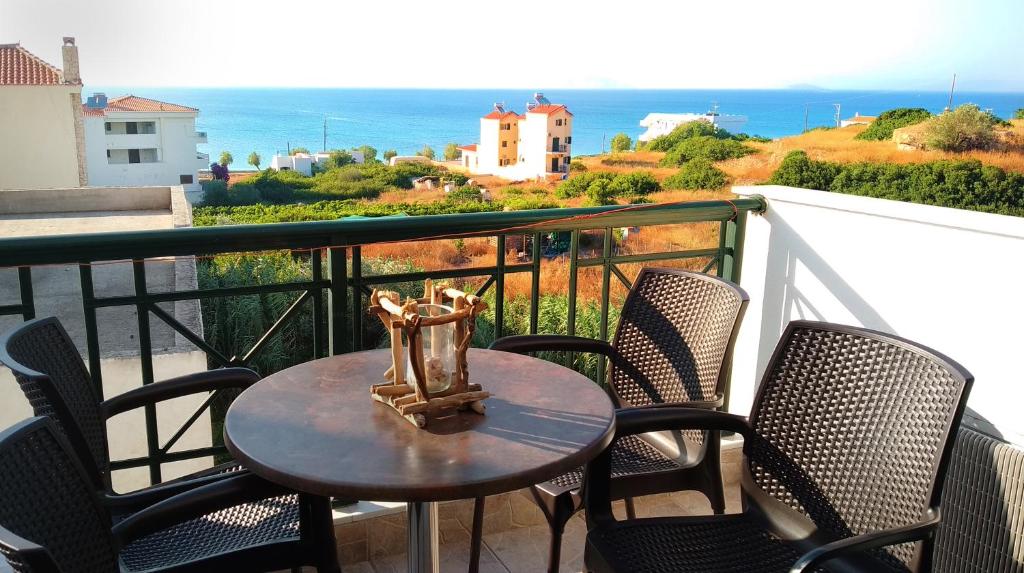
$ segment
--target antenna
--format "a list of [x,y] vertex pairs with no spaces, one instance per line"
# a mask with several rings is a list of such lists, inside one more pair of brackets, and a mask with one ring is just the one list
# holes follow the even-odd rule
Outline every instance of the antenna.
[[841,103],[837,103],[833,105],[836,111],[835,114],[835,122],[837,128],[841,126]]
[[946,112],[951,111],[952,107],[953,95],[955,87],[956,81],[956,72],[953,75],[951,87],[947,105],[944,110]]

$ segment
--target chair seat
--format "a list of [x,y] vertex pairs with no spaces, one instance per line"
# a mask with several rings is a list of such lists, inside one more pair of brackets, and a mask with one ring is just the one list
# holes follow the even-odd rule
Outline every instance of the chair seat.
[[[676,470],[683,467],[677,460],[670,457],[638,436],[631,435],[617,441],[612,446],[612,478],[634,475]],[[566,491],[578,489],[582,483],[584,467],[581,467],[557,477],[542,485],[541,489]],[[547,484],[554,487],[542,487]]]
[[124,569],[135,572],[166,568],[185,563],[193,563],[212,558],[227,552],[277,542],[298,541],[300,534],[300,513],[298,495],[288,495],[235,506],[138,539],[121,550],[120,557]]
[[744,514],[710,517],[640,519],[615,523],[607,528],[592,530],[587,537],[587,565],[597,572],[611,571],[639,573],[732,573],[740,571],[751,573],[786,573],[802,554],[789,544],[777,538],[763,528],[761,522]]

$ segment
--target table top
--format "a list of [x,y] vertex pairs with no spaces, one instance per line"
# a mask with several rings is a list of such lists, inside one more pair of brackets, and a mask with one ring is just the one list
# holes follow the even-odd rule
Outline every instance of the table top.
[[370,384],[380,383],[391,362],[390,350],[355,352],[301,364],[268,376],[239,395],[227,412],[224,429],[226,445],[235,458],[263,478],[306,493],[383,501],[440,501],[488,495],[515,490],[551,479],[588,462],[612,442],[615,408],[605,392],[587,377],[561,366],[524,355],[470,348],[468,356],[470,379],[491,393],[485,415],[467,412],[432,421],[420,430],[389,407],[371,399]]

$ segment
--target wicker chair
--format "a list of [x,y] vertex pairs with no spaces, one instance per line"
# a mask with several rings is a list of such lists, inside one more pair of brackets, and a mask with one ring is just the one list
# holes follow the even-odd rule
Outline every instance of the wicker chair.
[[[244,389],[260,379],[255,372],[244,368],[225,368],[166,380],[147,385],[103,401],[92,382],[79,352],[59,321],[51,317],[26,322],[0,339],[0,363],[10,368],[37,416],[49,416],[63,434],[85,469],[91,483],[116,521],[173,496],[247,472],[235,462],[224,463],[207,470],[124,494],[115,493],[111,487],[106,428],[106,420],[118,414],[158,402],[192,394],[228,389]],[[272,501],[244,504],[232,509],[232,518],[253,524],[243,530],[252,538],[226,537],[219,539],[224,551],[244,546],[250,541],[273,537],[279,534],[281,521],[285,519],[296,536],[300,530],[298,525],[303,514],[320,516],[318,535],[333,535],[329,499],[293,494]],[[279,569],[304,564],[288,560],[289,552],[281,552],[283,560],[271,559]],[[295,537],[289,541],[297,546],[309,545],[307,540]],[[189,533],[183,530],[166,539],[169,544],[179,542],[174,536]],[[264,519],[269,511],[273,513],[274,519]],[[312,535],[308,528],[302,530],[304,535]]]
[[[323,547],[334,539],[294,543],[291,538],[299,536],[295,523],[279,517],[288,491],[245,471],[164,500],[113,525],[110,511],[95,494],[91,476],[51,417],[34,417],[0,433],[0,552],[17,573],[27,573],[149,571],[262,571],[276,569],[281,562],[300,563],[309,561],[308,555],[328,556]],[[238,514],[231,506],[258,504],[265,508],[259,523],[252,521],[252,513]],[[244,552],[224,550],[239,545],[238,540],[248,541]],[[307,514],[297,528],[309,528],[312,516]],[[249,531],[255,528],[262,532],[257,537]],[[338,571],[337,563],[326,569]]]
[[766,371],[749,419],[720,412],[683,408],[631,409],[618,412],[616,437],[675,428],[731,430],[744,436],[745,467],[741,482],[743,513],[720,516],[682,517],[616,521],[611,511],[611,456],[606,451],[589,465],[584,488],[589,532],[584,554],[587,572],[672,572],[924,571],[931,570],[933,536],[939,522],[939,500],[955,437],[973,379],[966,370],[946,357],[901,338],[859,328],[801,321],[789,324]]
[[[512,352],[567,351],[597,353],[609,359],[612,366],[609,374],[611,394],[618,407],[679,405],[716,410],[723,405],[725,381],[724,363],[728,360],[748,297],[738,286],[713,276],[676,269],[646,268],[641,271],[624,304],[613,343],[570,336],[544,335],[506,337],[494,342],[490,348]],[[629,437],[618,442],[612,450],[614,482],[611,490],[616,499],[625,498],[630,516],[634,515],[631,497],[687,489],[702,491],[708,498],[715,513],[723,513],[725,505],[721,474],[718,436],[702,431],[669,431]],[[551,531],[548,571],[558,571],[562,533],[567,522],[582,505],[580,490],[584,468],[531,488],[535,500],[544,512]],[[474,518],[472,555],[475,560],[482,528],[483,500],[478,498]]]

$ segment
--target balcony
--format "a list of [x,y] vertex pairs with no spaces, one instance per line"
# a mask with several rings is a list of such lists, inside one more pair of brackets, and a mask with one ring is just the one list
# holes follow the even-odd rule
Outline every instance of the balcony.
[[154,133],[146,134],[113,134],[109,133],[105,135],[107,149],[134,149],[157,148],[161,148],[161,139],[159,135]]
[[566,144],[560,144],[556,145],[552,144],[548,153],[570,153],[570,145]]
[[[1006,297],[1024,285],[1024,219],[773,186],[736,187],[737,199],[651,206],[627,211],[614,207],[191,228],[139,229],[0,239],[0,323],[6,329],[21,320],[48,314],[78,318],[73,333],[93,368],[90,373],[96,386],[124,388],[154,381],[157,368],[168,368],[166,346],[174,340],[217,365],[251,365],[266,370],[282,339],[304,341],[302,360],[377,346],[366,310],[369,291],[380,285],[410,285],[424,279],[459,280],[493,303],[483,319],[497,338],[510,332],[542,332],[551,292],[542,290],[553,268],[564,273],[564,334],[581,334],[585,314],[598,337],[609,339],[623,294],[643,265],[682,266],[737,281],[751,298],[736,344],[726,402],[729,412],[746,414],[755,396],[755,386],[785,325],[794,318],[833,321],[893,332],[944,351],[965,364],[978,377],[964,424],[1000,434],[1007,441],[1024,444],[1024,428],[1018,416],[1017,360],[1024,309]],[[226,450],[208,434],[173,451],[160,447],[162,436],[177,434],[164,416],[136,419],[120,429],[141,440],[141,445],[117,450],[113,466],[133,488],[173,476],[176,463],[206,464]],[[497,569],[533,571],[542,569],[547,530],[523,492],[514,492],[491,503],[483,558]],[[402,561],[401,508],[362,502],[334,508],[342,560],[383,571]],[[241,349],[220,347],[203,325],[186,322],[170,311],[187,302],[200,305],[245,297],[277,297],[273,319]],[[386,242],[408,241],[423,249],[453,240],[431,240],[439,233],[479,243],[490,260],[472,266],[416,268],[375,264]],[[292,270],[291,281],[263,280],[244,285],[204,284],[194,278],[213,256],[284,252]],[[455,502],[442,506],[442,556],[449,565],[463,563],[467,536],[466,504]],[[706,513],[709,508],[700,494],[684,493],[640,499],[639,514]],[[103,350],[126,332],[157,334],[134,337],[133,369],[113,365]],[[741,442],[729,439],[723,455],[730,511],[735,509]],[[585,525],[578,515],[569,524],[562,558],[567,571],[579,566]],[[700,230],[697,244],[652,238],[654,229],[683,225]],[[605,363],[571,362],[599,381],[606,379]],[[56,304],[40,284],[56,279],[67,287]],[[996,269],[997,273],[983,278],[976,269]],[[951,262],[968,262],[970,266],[959,272]],[[17,392],[9,383],[1,391]]]
[[203,131],[197,131],[194,136],[197,143],[204,143],[202,144],[208,143],[208,139],[207,132]]

